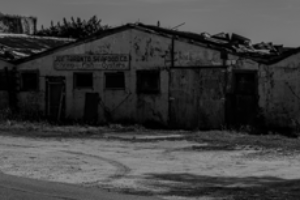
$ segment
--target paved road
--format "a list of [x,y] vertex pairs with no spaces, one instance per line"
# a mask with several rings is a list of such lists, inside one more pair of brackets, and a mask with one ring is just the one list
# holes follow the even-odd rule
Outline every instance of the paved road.
[[113,193],[107,192],[99,189],[93,188],[86,188],[75,185],[50,182],[35,180],[19,177],[4,174],[0,172],[0,199],[3,200],[158,200],[158,198],[154,197],[133,196]]

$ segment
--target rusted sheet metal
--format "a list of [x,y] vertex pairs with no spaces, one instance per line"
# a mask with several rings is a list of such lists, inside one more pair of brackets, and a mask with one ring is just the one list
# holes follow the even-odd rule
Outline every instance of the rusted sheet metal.
[[226,71],[222,69],[171,69],[170,102],[170,125],[179,128],[218,128],[225,124],[225,85]]

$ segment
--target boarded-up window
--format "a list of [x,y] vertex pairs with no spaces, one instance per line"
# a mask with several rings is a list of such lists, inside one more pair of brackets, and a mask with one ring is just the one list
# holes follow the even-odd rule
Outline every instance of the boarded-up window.
[[156,94],[160,92],[160,75],[159,71],[149,70],[147,71],[137,71],[137,93],[142,94]]
[[7,79],[5,71],[0,71],[0,91],[7,90]]
[[125,89],[125,81],[124,72],[107,72],[109,73],[105,73],[105,88],[108,89]]
[[74,88],[79,89],[92,89],[93,87],[93,73],[74,73]]
[[35,91],[39,89],[39,73],[36,71],[29,71],[25,72],[21,72],[21,89],[24,91]]

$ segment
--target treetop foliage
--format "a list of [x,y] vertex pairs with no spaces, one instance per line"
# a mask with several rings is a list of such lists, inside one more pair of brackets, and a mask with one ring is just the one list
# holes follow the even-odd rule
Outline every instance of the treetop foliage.
[[78,39],[87,37],[103,31],[104,30],[108,29],[110,27],[107,25],[103,25],[101,24],[102,20],[98,19],[96,15],[95,15],[88,20],[83,20],[77,16],[76,20],[73,16],[70,20],[65,19],[64,17],[62,22],[57,22],[56,26],[51,20],[51,24],[49,28],[45,28],[42,26],[40,30],[37,31],[36,35],[41,36],[49,36],[56,37],[71,38]]

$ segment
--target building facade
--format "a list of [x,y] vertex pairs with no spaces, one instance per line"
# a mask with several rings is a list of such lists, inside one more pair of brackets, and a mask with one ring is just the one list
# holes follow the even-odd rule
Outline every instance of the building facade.
[[136,123],[154,125],[159,125],[164,127],[194,129],[217,129],[230,125],[248,125],[259,124],[265,126],[297,127],[299,111],[298,106],[299,87],[297,86],[298,66],[299,60],[296,55],[291,57],[285,57],[273,63],[259,62],[254,59],[225,50],[217,45],[188,36],[152,29],[137,25],[127,25],[108,30],[99,35],[62,46],[15,62],[19,84],[17,95],[17,105],[20,112],[44,115],[56,120],[69,119],[101,123]]

